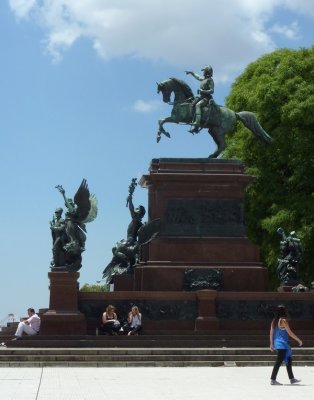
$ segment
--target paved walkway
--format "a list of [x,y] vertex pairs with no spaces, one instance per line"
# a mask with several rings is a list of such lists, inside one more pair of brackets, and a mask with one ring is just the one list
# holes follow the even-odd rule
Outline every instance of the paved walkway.
[[202,399],[219,400],[227,399],[232,400],[263,400],[275,399],[294,400],[298,398],[305,400],[313,400],[314,386],[314,367],[294,367],[295,377],[302,379],[302,383],[290,386],[285,368],[281,367],[277,378],[284,386],[270,386],[269,379],[271,367],[216,367],[157,368],[59,368],[55,368],[0,368],[0,400],[128,400],[198,400]]

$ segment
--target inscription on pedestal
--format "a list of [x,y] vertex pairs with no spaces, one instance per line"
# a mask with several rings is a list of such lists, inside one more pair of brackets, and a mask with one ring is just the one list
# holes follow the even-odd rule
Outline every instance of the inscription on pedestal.
[[212,290],[216,290],[218,291],[223,290],[223,272],[217,269],[212,268],[210,269],[186,269],[184,275],[184,290],[189,291],[194,291],[207,289]]
[[165,217],[165,223],[161,234],[165,235],[188,236],[195,236],[199,237],[206,236],[222,236],[241,237],[245,236],[245,227],[243,221],[243,204],[242,200],[236,199],[170,199],[168,202]]

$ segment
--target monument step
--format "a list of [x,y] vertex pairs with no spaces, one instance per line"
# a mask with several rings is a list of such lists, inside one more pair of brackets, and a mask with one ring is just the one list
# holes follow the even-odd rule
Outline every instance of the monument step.
[[[109,350],[101,349],[9,349],[2,348],[1,352],[0,367],[53,367],[57,366],[62,367],[142,367],[146,366],[155,367],[178,367],[193,366],[197,367],[204,366],[210,367],[221,366],[273,366],[276,355],[270,353],[268,348],[251,348],[239,349],[235,348],[225,349],[193,349],[189,348],[183,349],[111,349]],[[305,349],[302,348],[294,349],[294,365],[299,366],[314,366],[314,347]]]
[[[263,331],[259,332],[232,332],[228,331],[224,332],[218,331],[206,332],[196,332],[192,331],[184,332],[162,332],[164,333],[149,332],[145,332],[138,336],[128,336],[122,332],[117,336],[112,336],[100,334],[96,336],[95,334],[79,335],[44,335],[40,334],[34,337],[23,335],[23,340],[32,340],[36,339],[47,340],[87,340],[85,339],[94,340],[139,340],[143,341],[148,340],[196,340],[194,341],[203,340],[227,340],[231,339],[238,340],[247,339],[263,340],[268,339],[268,332]],[[314,340],[314,333],[306,332],[297,331],[298,336],[302,337],[303,341]],[[14,336],[15,329],[8,329],[0,332],[0,338],[8,338]]]
[[[236,362],[231,364],[222,362],[168,362],[164,363],[160,362],[143,362],[137,363],[131,362],[127,363],[123,362],[112,363],[102,362],[84,362],[80,363],[74,362],[54,362],[50,363],[44,362],[12,362],[12,363],[0,361],[0,368],[7,368],[11,367],[15,368],[19,367],[24,368],[38,367],[36,368],[51,367],[92,367],[96,368],[117,367],[121,368],[130,367],[223,367],[221,366],[229,367],[231,366],[236,367],[254,367],[267,366],[272,367],[275,362],[260,362],[256,361],[252,362]],[[314,362],[308,362],[304,363],[300,362],[301,363],[294,363],[294,366],[314,366]]]
[[[1,348],[1,355],[24,355],[28,356],[49,355],[99,355],[103,356],[114,355],[166,355],[243,355],[274,355],[270,352],[268,347],[263,347],[229,348],[173,348],[100,348],[102,347],[94,348],[16,348],[5,347]],[[305,356],[314,354],[314,347],[297,347],[293,349],[294,357],[299,356],[305,357]]]
[[[225,347],[230,348],[235,347],[239,348],[254,347],[267,347],[269,342],[268,335],[236,335],[232,334],[220,335],[197,335],[193,334],[185,335],[151,335],[129,336],[124,335],[114,336],[68,335],[64,336],[52,335],[23,336],[22,340],[12,341],[12,335],[0,335],[0,342],[6,343],[7,347],[26,348],[101,348],[202,348],[221,348]],[[305,347],[314,347],[314,335],[300,335],[305,343]]]
[[[94,355],[41,355],[25,356],[23,357],[24,361],[43,362],[43,361],[50,362],[58,361],[63,362],[70,362],[74,361],[79,362],[141,362],[143,361],[148,362],[152,361],[156,362],[181,361],[215,361],[234,362],[255,361],[256,359],[259,361],[268,361],[273,362],[274,358],[273,354],[265,355],[228,355],[180,355],[171,355],[110,355],[106,356]],[[309,355],[305,356],[295,356],[293,361],[297,362],[314,361],[314,355]],[[2,361],[5,360],[11,362],[21,361],[21,355],[9,355],[7,356],[2,356]]]
[[[234,331],[229,330],[223,331],[219,330],[205,331],[161,331],[150,331],[145,330],[138,336],[131,336],[132,339],[141,338],[141,340],[154,339],[174,338],[172,339],[192,338],[196,340],[202,340],[206,338],[214,339],[218,338],[222,339],[227,338],[267,338],[268,340],[269,335],[268,331],[263,330],[259,331]],[[121,339],[130,338],[123,332],[121,332],[116,336],[105,335],[100,332],[97,336],[93,330],[93,333],[76,335],[72,334],[40,334],[34,338],[41,337],[43,340],[52,338],[62,340],[66,340],[74,338],[78,340],[87,338],[92,339],[99,340],[104,338],[109,339]],[[310,331],[303,331],[299,330],[295,333],[304,339],[314,339],[314,332]],[[0,337],[8,336],[12,333],[11,327],[6,330],[0,331]],[[28,339],[33,338],[23,334],[23,338]],[[13,334],[15,331],[13,328]]]
[[14,334],[17,328],[18,323],[16,322],[12,323],[10,323],[6,326],[2,326],[2,328],[0,332],[0,337],[4,335]]

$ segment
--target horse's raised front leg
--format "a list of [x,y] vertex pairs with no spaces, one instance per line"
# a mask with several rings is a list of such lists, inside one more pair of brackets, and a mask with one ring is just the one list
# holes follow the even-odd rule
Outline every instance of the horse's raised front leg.
[[221,130],[213,128],[211,130],[209,129],[208,131],[209,133],[212,137],[214,141],[217,146],[216,150],[214,153],[210,154],[208,158],[217,158],[227,146],[224,136],[224,134]]
[[170,132],[165,131],[165,130],[163,126],[166,123],[175,123],[175,122],[171,116],[164,118],[159,120],[159,129],[157,133],[157,143],[160,141],[162,134],[169,138],[171,137],[169,133]]

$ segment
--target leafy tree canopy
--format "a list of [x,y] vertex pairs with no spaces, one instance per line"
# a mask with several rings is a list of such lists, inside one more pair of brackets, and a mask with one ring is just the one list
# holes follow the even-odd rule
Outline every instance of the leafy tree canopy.
[[85,283],[81,288],[80,291],[83,292],[108,292],[109,290],[109,284],[100,285],[98,284],[89,284]]
[[237,158],[242,160],[247,172],[255,176],[257,180],[248,188],[246,200],[246,222],[249,236],[253,241],[261,246],[261,252],[264,263],[269,267],[272,273],[272,280],[278,284],[276,277],[276,268],[280,238],[276,231],[281,226],[287,233],[295,230],[303,245],[304,254],[300,267],[300,275],[306,285],[314,279],[314,106],[314,47],[298,50],[282,49],[266,55],[249,65],[241,76],[237,78],[227,99],[227,106],[236,111],[246,110],[255,112],[262,126],[273,139],[273,143],[268,146],[257,140],[241,123],[233,136],[228,138],[228,147],[224,154],[224,158]]

